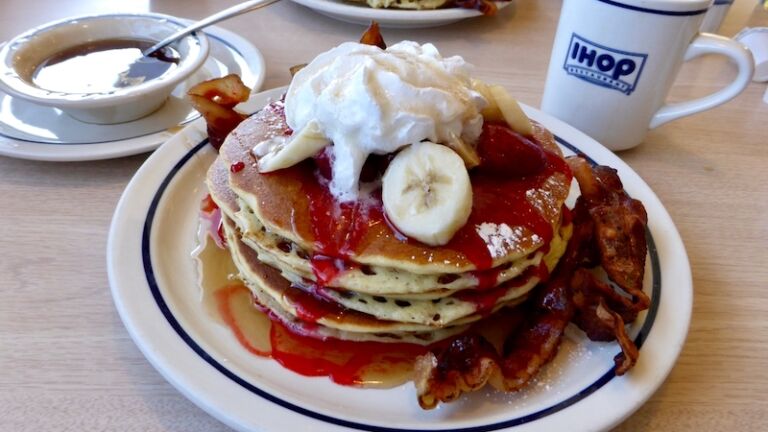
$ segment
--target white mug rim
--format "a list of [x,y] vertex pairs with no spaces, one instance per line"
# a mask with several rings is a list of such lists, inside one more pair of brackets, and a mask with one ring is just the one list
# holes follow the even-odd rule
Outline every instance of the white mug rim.
[[713,3],[713,0],[592,0],[609,5],[636,11],[662,15],[675,15],[686,16],[704,14]]

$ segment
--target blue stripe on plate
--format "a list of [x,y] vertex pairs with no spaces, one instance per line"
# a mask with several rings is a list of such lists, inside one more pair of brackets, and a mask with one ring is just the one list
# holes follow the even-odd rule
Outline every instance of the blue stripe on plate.
[[[531,414],[492,424],[456,429],[407,429],[386,427],[354,422],[322,414],[286,401],[248,382],[225,367],[204,350],[181,326],[168,307],[155,278],[150,250],[150,243],[152,226],[157,209],[165,191],[175,176],[194,155],[208,144],[207,138],[193,148],[179,160],[164,179],[154,196],[147,214],[142,235],[142,256],[144,269],[150,290],[161,312],[182,340],[205,361],[225,376],[244,388],[257,395],[284,408],[308,417],[331,424],[364,431],[378,432],[487,432],[520,425],[537,420],[566,408],[585,398],[615,378],[615,367],[612,367],[593,383],[561,402]],[[652,302],[643,325],[635,341],[639,350],[652,328],[658,310],[661,291],[661,276],[657,250],[650,231],[646,231],[652,271]],[[579,149],[561,138],[556,136],[558,142],[575,153],[586,157],[591,164],[596,163]]]
[[676,16],[689,16],[702,14],[706,12],[707,8],[695,10],[687,11],[670,11],[646,8],[642,7],[629,5],[615,1],[611,0],[596,0],[613,6],[622,8],[639,12],[661,15]]

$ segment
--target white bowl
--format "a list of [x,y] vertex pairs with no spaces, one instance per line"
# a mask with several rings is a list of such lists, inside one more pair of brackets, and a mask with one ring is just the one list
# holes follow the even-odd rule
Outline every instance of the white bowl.
[[79,93],[69,93],[44,89],[34,84],[32,78],[38,65],[61,51],[94,41],[109,39],[135,39],[159,41],[185,26],[174,17],[158,14],[109,14],[71,18],[46,24],[32,29],[14,38],[0,49],[0,89],[12,95],[40,105],[52,106],[60,109],[78,120],[89,123],[110,124],[131,121],[152,113],[162,105],[175,87],[197,70],[206,60],[209,50],[209,42],[202,32],[187,36],[171,45],[180,55],[178,66],[159,77],[137,85],[111,90],[107,92]]

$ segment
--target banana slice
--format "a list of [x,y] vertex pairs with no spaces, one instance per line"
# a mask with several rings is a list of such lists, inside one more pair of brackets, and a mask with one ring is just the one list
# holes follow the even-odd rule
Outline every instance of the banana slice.
[[488,104],[481,112],[481,114],[485,120],[492,121],[505,121],[503,115],[498,106],[494,97],[490,90],[490,87],[484,82],[476,79],[472,79],[472,87],[485,98]]
[[429,245],[435,246],[447,244],[456,232],[467,222],[472,209],[472,191],[469,176],[463,160],[452,150],[445,146],[426,141],[411,145],[403,150],[392,160],[383,177],[382,189],[382,198],[386,215],[396,228],[406,235]]
[[489,91],[502,114],[504,119],[513,130],[525,136],[531,136],[533,132],[532,124],[521,108],[516,100],[502,87],[497,85],[489,86]]
[[286,139],[282,137],[270,139],[258,144],[253,148],[253,153],[259,157],[258,166],[259,171],[264,173],[274,171],[292,166],[307,158],[311,157],[331,143],[322,133],[316,121],[311,121],[299,132],[294,134]]

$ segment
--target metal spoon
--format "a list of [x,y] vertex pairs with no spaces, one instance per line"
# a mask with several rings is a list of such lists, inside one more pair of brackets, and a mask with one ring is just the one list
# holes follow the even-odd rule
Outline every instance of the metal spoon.
[[197,22],[173,34],[142,52],[143,57],[149,56],[158,50],[193,32],[230,18],[258,9],[279,1],[280,0],[249,0],[221,11]]
[[[140,56],[129,65],[127,69],[116,77],[115,87],[120,88],[128,87],[145,82],[147,79],[151,79],[167,70],[167,63],[177,63],[179,59],[171,53],[167,53],[161,50],[168,45],[186,36],[191,33],[216,23],[269,5],[280,0],[249,0],[219,12],[182,29],[143,51]],[[165,63],[165,67],[158,67],[158,63]]]

